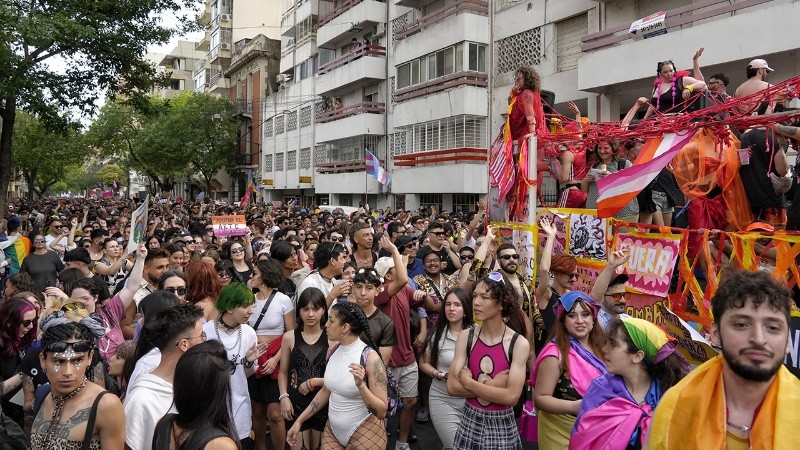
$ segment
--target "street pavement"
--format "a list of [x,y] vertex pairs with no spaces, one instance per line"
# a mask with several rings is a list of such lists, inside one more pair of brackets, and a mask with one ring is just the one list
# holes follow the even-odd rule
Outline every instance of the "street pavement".
[[[430,420],[422,424],[414,422],[412,428],[412,433],[417,435],[419,441],[409,446],[415,450],[442,450],[442,444]],[[389,432],[389,442],[387,446],[387,450],[394,450],[397,436],[397,431],[399,420],[398,416],[390,418],[387,429]],[[523,441],[523,450],[538,450],[538,444]]]

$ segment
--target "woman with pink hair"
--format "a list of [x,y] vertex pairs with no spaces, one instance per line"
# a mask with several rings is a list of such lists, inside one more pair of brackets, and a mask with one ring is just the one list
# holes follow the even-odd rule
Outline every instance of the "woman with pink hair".
[[[39,308],[22,296],[13,296],[0,304],[0,376],[4,381],[14,376],[18,371],[24,352],[32,346],[38,335]],[[2,403],[2,412],[20,425],[24,425],[24,415],[22,407],[9,401],[18,392],[18,388],[7,392],[3,392]]]

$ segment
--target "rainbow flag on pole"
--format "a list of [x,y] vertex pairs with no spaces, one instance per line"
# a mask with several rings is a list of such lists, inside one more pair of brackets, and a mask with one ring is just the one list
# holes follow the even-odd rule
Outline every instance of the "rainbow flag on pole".
[[613,216],[632,200],[658,176],[659,172],[667,166],[677,154],[692,138],[697,130],[688,130],[682,132],[666,134],[660,137],[648,140],[634,163],[632,167],[619,171],[597,180],[598,197],[597,204],[598,217],[605,218]]

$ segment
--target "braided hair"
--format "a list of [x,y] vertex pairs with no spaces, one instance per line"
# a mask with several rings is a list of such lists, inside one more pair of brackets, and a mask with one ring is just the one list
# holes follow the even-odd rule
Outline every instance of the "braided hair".
[[374,340],[370,330],[367,318],[359,306],[352,302],[340,302],[332,307],[332,310],[337,312],[340,322],[350,325],[353,334],[366,336],[367,340],[366,342],[373,350],[378,351],[378,347]]

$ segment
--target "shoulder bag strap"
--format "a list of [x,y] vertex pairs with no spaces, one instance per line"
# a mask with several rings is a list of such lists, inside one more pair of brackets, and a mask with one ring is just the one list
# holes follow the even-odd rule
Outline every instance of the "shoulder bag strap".
[[475,330],[474,326],[472,327],[471,327],[468,334],[468,338],[466,350],[467,360],[467,365],[469,365],[469,360],[473,344],[474,334]]
[[[424,275],[427,280],[429,285],[430,285],[441,302],[444,302],[445,300],[437,285],[434,283],[433,279],[426,274]],[[440,277],[444,277],[444,274],[440,274]]]
[[253,327],[254,330],[257,330],[264,316],[276,294],[278,291],[274,287],[272,292],[261,311],[258,318]]
[[92,437],[93,435],[98,406],[101,399],[104,395],[108,393],[107,391],[102,391],[96,398],[91,408],[90,415],[87,421],[86,429],[85,434],[83,441],[82,450],[90,450]]

